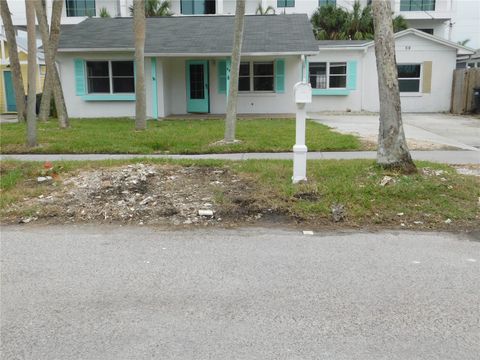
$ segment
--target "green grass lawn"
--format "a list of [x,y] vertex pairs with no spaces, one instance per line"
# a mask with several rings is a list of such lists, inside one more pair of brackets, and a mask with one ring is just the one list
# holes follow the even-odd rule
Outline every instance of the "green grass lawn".
[[[458,175],[454,169],[448,166],[418,161],[417,166],[445,170],[441,176],[428,176],[421,173],[407,176],[381,169],[372,160],[317,160],[308,162],[308,183],[295,185],[291,184],[292,168],[292,161],[274,161],[260,160],[238,161],[200,160],[170,160],[138,159],[134,160],[82,162],[62,161],[54,163],[62,180],[79,169],[85,170],[117,166],[138,162],[146,164],[165,164],[183,166],[203,166],[225,168],[240,176],[250,189],[243,194],[249,200],[239,206],[246,207],[252,206],[256,209],[272,209],[273,213],[281,214],[313,226],[326,226],[355,227],[360,226],[431,229],[465,230],[479,227],[480,211],[478,200],[480,193],[480,177]],[[32,162],[4,161],[0,165],[0,214],[4,214],[10,204],[43,194],[46,196],[56,186],[36,184],[35,177],[42,174],[42,163]],[[336,203],[344,204],[347,217],[343,223],[333,224],[331,217],[331,206]],[[218,194],[217,203],[228,209],[230,205],[235,206],[235,199],[230,199],[226,188],[224,194]],[[395,183],[383,187],[379,184],[386,174],[395,178]],[[448,219],[452,219],[451,225],[444,222]]]
[[[180,120],[148,121],[148,130],[141,132],[134,131],[134,120],[116,117],[116,119],[71,119],[71,129],[60,130],[55,120],[44,123],[38,122],[38,147],[29,150],[25,145],[26,124],[0,124],[1,153],[124,153],[141,154],[164,153],[192,154],[207,153],[259,152],[274,152],[291,151],[295,141],[295,121],[287,119],[239,120],[237,124],[237,137],[242,143],[226,146],[212,144],[224,138],[224,120]],[[310,151],[345,151],[360,149],[361,143],[355,136],[336,133],[323,125],[308,120],[307,125],[307,145]]]

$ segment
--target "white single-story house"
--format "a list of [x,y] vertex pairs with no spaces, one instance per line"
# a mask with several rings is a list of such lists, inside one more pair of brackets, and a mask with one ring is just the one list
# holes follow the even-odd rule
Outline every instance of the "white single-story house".
[[[147,116],[157,118],[173,114],[202,113],[225,114],[229,80],[229,57],[232,51],[234,16],[184,16],[147,18],[145,53],[145,66],[147,101]],[[61,36],[57,57],[67,109],[71,117],[106,117],[135,116],[135,90],[134,41],[132,18],[91,18],[65,30]],[[317,54],[318,48],[307,15],[255,16],[246,16],[240,75],[238,113],[295,113],[293,85],[301,79],[302,57]]]
[[[319,53],[308,58],[309,79],[313,89],[313,101],[306,109],[311,112],[328,111],[364,111],[379,112],[378,82],[375,52],[373,41],[347,41],[318,41]],[[456,67],[457,54],[472,54],[473,50],[444,39],[411,28],[395,34],[396,55],[402,110],[404,112],[441,112],[450,110],[453,72]]]
[[[246,16],[239,85],[238,114],[293,114],[296,109],[292,88],[302,78],[302,70],[306,68],[313,91],[313,102],[306,107],[308,112],[335,111],[379,111],[379,105],[374,41],[315,41],[308,16],[302,14],[261,16],[257,15]],[[147,18],[145,53],[145,67],[147,98],[147,116],[154,118],[191,113],[225,114],[226,109],[226,96],[228,92],[230,59],[233,39],[234,16],[183,16]],[[110,117],[135,116],[135,80],[133,23],[131,18],[90,18],[63,31],[57,57],[68,113],[73,117]],[[396,50],[403,112],[440,112],[449,110],[453,76],[457,55],[474,53],[471,49],[415,29],[409,29],[395,34]]]

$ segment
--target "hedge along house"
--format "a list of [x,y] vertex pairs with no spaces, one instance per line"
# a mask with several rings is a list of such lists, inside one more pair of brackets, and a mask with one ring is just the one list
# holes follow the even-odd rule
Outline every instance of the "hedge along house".
[[[379,106],[378,85],[374,41],[347,41],[318,41],[319,54],[308,58],[309,79],[313,89],[313,102],[306,107],[309,112],[331,111],[364,111],[379,112]],[[450,107],[453,75],[456,64],[457,55],[473,53],[473,50],[441,38],[411,28],[395,34],[396,57],[402,108],[402,112],[438,112],[449,111]]]
[[[234,16],[186,16],[182,17],[169,17],[147,18],[145,53],[145,62],[147,101],[147,115],[153,118],[162,117],[172,114],[202,113],[225,114],[229,81],[229,70],[233,39]],[[91,18],[65,30],[61,37],[57,59],[68,111],[71,117],[106,117],[135,116],[135,79],[133,22],[131,18]],[[238,113],[295,113],[293,85],[301,79],[302,56],[317,54],[318,50],[307,15],[271,15],[267,16],[246,16],[239,85]]]

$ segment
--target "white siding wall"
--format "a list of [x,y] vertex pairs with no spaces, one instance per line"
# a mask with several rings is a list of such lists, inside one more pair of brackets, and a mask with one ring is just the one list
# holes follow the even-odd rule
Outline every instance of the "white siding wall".
[[[293,85],[300,80],[300,56],[281,57],[285,59],[285,93],[239,93],[237,113],[291,113],[295,112],[295,105],[293,99]],[[190,59],[183,58],[177,59],[165,59],[162,61],[165,67],[165,73],[168,74],[165,78],[165,114],[187,114],[186,79],[185,62]],[[217,68],[219,59],[209,60],[209,74],[210,112],[216,114],[223,114],[226,110],[226,95],[218,92]],[[275,58],[269,57],[267,58],[254,58],[258,61],[273,61]],[[245,58],[241,60],[246,61],[253,60],[253,58]]]
[[319,55],[309,57],[309,62],[345,62],[353,60],[357,60],[357,70],[356,89],[351,91],[347,96],[314,95],[312,98],[312,104],[307,105],[307,111],[345,111],[349,110],[356,111],[361,111],[362,95],[361,87],[362,81],[363,51],[325,50],[321,50]]
[[[450,107],[450,102],[453,72],[456,65],[456,50],[424,39],[409,35],[401,38],[396,41],[396,49],[397,63],[422,63],[425,61],[432,61],[432,74],[431,93],[425,93],[406,95],[408,94],[401,94],[402,111],[407,112],[437,112],[448,111]],[[363,110],[372,111],[379,111],[378,88],[374,49],[372,46],[366,54],[364,62],[365,66],[363,88],[365,93],[363,97]]]
[[95,60],[133,59],[132,54],[88,54],[88,56],[84,54],[73,54],[58,54],[57,59],[59,65],[61,81],[67,108],[69,116],[83,118],[108,117],[115,117],[134,116],[135,112],[135,102],[113,101],[109,102],[99,101],[85,101],[80,97],[76,95],[75,82],[74,59],[79,58]]

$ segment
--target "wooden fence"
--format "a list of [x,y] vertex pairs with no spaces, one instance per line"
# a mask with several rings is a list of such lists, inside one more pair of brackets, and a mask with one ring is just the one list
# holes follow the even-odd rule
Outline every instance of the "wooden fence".
[[460,69],[454,70],[451,103],[451,112],[455,114],[463,114],[471,112],[475,109],[474,99],[473,95],[475,87],[480,87],[480,68],[474,68],[470,69]]

